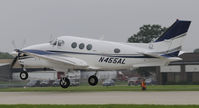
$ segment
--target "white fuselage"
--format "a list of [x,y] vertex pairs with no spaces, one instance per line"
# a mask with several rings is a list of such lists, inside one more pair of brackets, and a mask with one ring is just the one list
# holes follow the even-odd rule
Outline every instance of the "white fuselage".
[[[57,40],[53,42],[57,42],[54,46],[52,41],[51,45],[50,43],[47,43],[30,46],[23,49],[31,49],[42,50],[51,52],[56,53],[61,56],[72,57],[80,59],[86,62],[90,68],[87,69],[100,70],[113,70],[128,69],[139,66],[142,66],[142,64],[153,66],[161,65],[165,64],[165,62],[159,59],[151,57],[146,56],[138,52],[149,51],[150,51],[150,48],[145,49],[124,43],[122,43],[106,41],[91,39],[83,38],[68,36],[64,36],[57,38]],[[35,66],[41,66],[46,67],[53,68],[53,66],[48,66],[51,64],[44,60],[37,58],[33,57],[35,58],[23,59],[19,60],[22,64],[30,66],[30,65]],[[88,50],[87,45],[91,45],[93,47],[92,48]],[[75,48],[75,44],[72,48],[72,44],[75,42],[77,44]],[[81,50],[81,45],[79,44],[84,44],[84,46]],[[64,41],[60,44],[59,45],[59,41]],[[74,69],[78,69],[80,68],[72,67]],[[65,66],[67,67],[65,68],[71,68],[69,67]],[[62,67],[61,65],[60,68]]]

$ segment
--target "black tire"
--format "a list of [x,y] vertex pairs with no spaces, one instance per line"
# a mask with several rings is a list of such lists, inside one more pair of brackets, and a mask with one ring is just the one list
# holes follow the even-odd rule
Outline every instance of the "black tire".
[[24,71],[25,72],[21,72],[20,75],[21,80],[25,80],[28,79],[28,73]]
[[94,75],[93,75],[89,77],[88,82],[91,86],[93,86],[97,85],[98,81],[98,78]]
[[66,77],[62,77],[64,78],[61,78],[60,82],[60,86],[63,88],[68,88],[70,85],[70,80]]

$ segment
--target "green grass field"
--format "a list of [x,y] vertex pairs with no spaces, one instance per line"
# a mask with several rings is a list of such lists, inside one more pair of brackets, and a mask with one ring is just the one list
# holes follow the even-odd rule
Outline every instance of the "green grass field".
[[[140,86],[112,86],[108,87],[98,86],[77,86],[75,87],[71,87],[64,89],[60,87],[34,87],[16,88],[2,88],[1,87],[0,92],[31,92],[87,92],[104,91],[141,91],[141,90]],[[153,86],[147,86],[147,91],[199,91],[199,85],[155,85]]]
[[0,108],[199,108],[199,105],[117,105],[113,104],[115,105],[0,105]]

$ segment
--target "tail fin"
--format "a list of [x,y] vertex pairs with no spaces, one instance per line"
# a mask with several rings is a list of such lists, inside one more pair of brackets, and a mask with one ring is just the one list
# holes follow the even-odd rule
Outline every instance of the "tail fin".
[[156,42],[164,41],[166,39],[170,39],[181,36],[181,35],[185,34],[188,30],[191,23],[191,21],[188,21],[176,20],[176,22],[170,27],[169,28],[166,32],[155,41]]
[[178,56],[179,53],[182,47],[182,45],[184,38],[185,37],[191,23],[191,21],[187,21],[177,20],[176,21],[170,28],[167,28],[169,29],[153,43],[152,42],[153,49],[159,52],[163,56],[170,57],[174,57]]

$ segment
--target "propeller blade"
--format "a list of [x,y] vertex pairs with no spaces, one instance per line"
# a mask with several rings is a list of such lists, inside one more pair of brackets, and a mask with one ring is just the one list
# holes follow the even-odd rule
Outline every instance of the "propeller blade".
[[18,59],[19,56],[16,56],[13,60],[11,64],[10,69],[12,69]]
[[13,60],[11,64],[10,68],[11,70],[20,56],[21,55],[21,51],[19,49],[15,49],[15,50],[18,54]]

